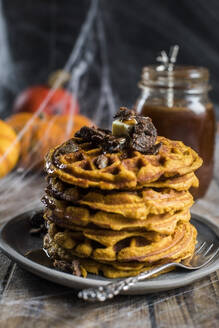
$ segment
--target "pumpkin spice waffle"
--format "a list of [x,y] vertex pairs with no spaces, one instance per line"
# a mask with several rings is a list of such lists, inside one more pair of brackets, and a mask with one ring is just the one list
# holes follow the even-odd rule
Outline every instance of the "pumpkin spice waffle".
[[172,261],[179,262],[193,254],[196,242],[196,229],[189,223],[190,217],[190,208],[193,203],[193,198],[189,191],[189,187],[198,187],[198,180],[193,172],[201,166],[202,161],[196,152],[179,141],[173,141],[163,137],[158,137],[156,130],[150,118],[141,117],[132,111],[123,108],[115,116],[113,131],[84,127],[76,133],[74,138],[55,148],[50,150],[45,159],[45,170],[47,174],[47,186],[42,200],[45,205],[44,219],[47,221],[48,231],[44,239],[44,247],[54,262],[54,267],[86,277],[86,273],[101,274],[109,278],[115,278],[135,275],[158,265]]
[[70,184],[85,188],[94,187],[106,190],[119,189],[134,189],[143,187],[148,184],[155,182],[162,178],[167,178],[184,175],[192,172],[201,166],[202,161],[196,152],[179,141],[172,141],[163,137],[157,137],[156,145],[161,144],[158,155],[147,155],[134,151],[125,158],[123,152],[111,153],[107,153],[103,155],[101,147],[93,148],[92,143],[84,142],[82,138],[75,137],[63,144],[49,151],[46,157],[45,169],[48,175],[57,177],[61,180]]
[[[47,181],[48,183],[47,187],[47,191],[55,197],[67,201],[74,202],[79,199],[79,193],[87,192],[86,188],[81,188],[74,186],[68,184],[63,182],[56,177],[47,177]],[[192,187],[196,188],[199,186],[199,182],[197,178],[193,172],[182,176],[177,176],[169,179],[159,180],[153,183],[147,184],[146,183],[145,188],[156,188],[161,189],[165,188],[172,189],[178,191],[187,191]],[[103,191],[101,192],[106,193],[106,192]],[[88,190],[92,190],[91,188]]]
[[90,191],[84,192],[84,190],[75,190],[74,195],[72,194],[74,201],[70,202],[59,200],[52,196],[51,195],[50,190],[46,189],[46,194],[43,198],[43,202],[48,206],[63,209],[68,209],[70,213],[72,205],[87,207],[90,209],[103,211],[109,213],[119,214],[128,218],[145,220],[149,214],[161,214],[168,213],[172,214],[175,212],[192,206],[193,202],[193,196],[187,191],[182,191],[178,192],[170,189],[163,189],[162,191],[158,191],[151,189],[144,189],[140,191],[130,191],[106,193],[104,194],[98,191]]
[[188,190],[192,187],[197,188],[199,185],[199,181],[195,174],[193,172],[180,176],[179,175],[174,177],[168,178],[162,178],[157,180],[157,181],[146,184],[145,185],[144,187],[153,188],[170,188],[179,191]]
[[[103,263],[88,259],[80,259],[80,265],[81,273],[85,278],[87,275],[87,273],[96,274],[94,275],[99,275],[103,274],[105,277],[113,279],[114,278],[123,278],[137,275],[144,271],[151,270],[155,268],[160,265],[168,263],[164,261],[160,261],[152,265],[147,263],[134,263],[136,262],[122,263],[122,264],[117,262],[111,263]],[[157,274],[152,276],[154,277],[164,273],[166,273],[173,270],[173,268],[168,268]],[[56,259],[55,263],[57,263],[57,268],[59,269],[60,268],[59,263]],[[179,262],[183,259],[178,259],[174,262]],[[67,263],[66,261],[65,264]]]
[[[152,211],[148,210],[147,215],[138,216],[138,211],[135,212],[133,207],[133,213],[127,218],[125,214],[131,212],[124,209],[124,213],[122,213],[121,207],[119,213],[111,213],[107,211],[95,210],[91,208],[83,206],[79,206],[63,201],[61,201],[47,195],[45,195],[42,200],[48,209],[52,210],[53,215],[57,217],[62,219],[66,219],[73,223],[80,225],[86,225],[91,223],[99,225],[109,225],[116,221],[118,226],[124,222],[128,226],[129,221],[133,221],[131,225],[136,223],[137,220],[139,225],[142,220],[144,225],[148,222],[147,227],[151,221],[154,221],[150,219],[156,216],[156,220],[160,221],[159,216],[164,220],[165,214],[168,219],[169,225],[172,217],[180,218],[179,217],[179,213],[187,213],[191,205],[189,201],[187,206],[183,206],[179,209],[166,211],[157,211],[154,205],[155,211],[152,206]],[[157,209],[159,209],[159,200]],[[170,205],[168,209],[171,209]],[[180,216],[182,219],[182,214]]]
[[86,208],[78,207],[73,207],[71,213],[67,213],[63,211],[47,209],[44,215],[45,220],[53,222],[57,224],[58,226],[73,229],[75,226],[90,227],[90,226],[99,228],[108,229],[116,231],[120,231],[124,230],[129,231],[154,231],[163,234],[172,234],[174,231],[176,226],[179,221],[185,222],[190,220],[191,215],[189,209],[184,209],[183,211],[179,211],[171,215],[169,213],[161,215],[149,215],[146,220],[138,220],[128,219],[120,215],[116,214],[107,213],[100,211],[91,214]]
[[44,246],[49,254],[55,258],[56,257],[66,261],[71,261],[75,256],[79,258],[88,258],[100,263],[111,264],[111,262],[115,263],[132,262],[143,262],[147,265],[152,265],[163,260],[166,261],[172,261],[184,258],[193,253],[196,241],[196,229],[189,223],[179,223],[176,228],[173,234],[168,236],[163,236],[155,233],[131,232],[120,232],[91,229],[66,230],[62,231],[52,223],[46,236]]

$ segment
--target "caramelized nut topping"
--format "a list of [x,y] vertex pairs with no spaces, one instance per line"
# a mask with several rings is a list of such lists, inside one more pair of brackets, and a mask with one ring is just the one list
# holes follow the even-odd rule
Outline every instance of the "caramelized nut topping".
[[[148,117],[144,117],[137,114],[134,110],[130,110],[126,108],[122,107],[118,113],[114,117],[117,122],[114,127],[114,136],[111,131],[97,128],[93,127],[92,128],[86,127],[81,128],[74,136],[80,138],[85,142],[91,143],[94,146],[101,147],[103,150],[103,152],[116,152],[121,151],[123,152],[138,151],[145,154],[156,154],[161,146],[159,145],[155,145],[157,134],[156,128],[154,126],[151,119]],[[103,166],[104,164],[101,160],[97,165]]]
[[108,159],[105,155],[101,154],[103,155],[99,155],[96,160],[95,165],[96,163],[97,168],[102,169],[106,167],[107,167],[108,163]]

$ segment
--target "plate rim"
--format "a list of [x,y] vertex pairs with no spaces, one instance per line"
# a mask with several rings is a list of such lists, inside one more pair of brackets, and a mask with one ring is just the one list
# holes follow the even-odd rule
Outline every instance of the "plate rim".
[[[92,287],[97,287],[101,285],[105,285],[114,280],[112,279],[104,278],[100,279],[96,278],[87,278],[79,277],[63,272],[46,267],[29,259],[17,251],[6,242],[4,240],[2,236],[8,225],[22,217],[36,210],[37,209],[33,209],[20,214],[7,221],[0,229],[0,249],[11,259],[27,270],[36,275],[64,286],[67,286],[71,288],[78,289]],[[130,294],[142,292],[146,293],[151,292],[157,292],[186,286],[206,276],[219,269],[219,257],[215,261],[203,269],[191,272],[186,278],[184,275],[183,279],[179,277],[169,280],[148,280],[141,282],[139,282],[128,291],[123,294]],[[192,213],[192,218],[208,226],[216,235],[219,239],[219,226],[208,218],[194,213]],[[74,284],[79,286],[73,286]]]

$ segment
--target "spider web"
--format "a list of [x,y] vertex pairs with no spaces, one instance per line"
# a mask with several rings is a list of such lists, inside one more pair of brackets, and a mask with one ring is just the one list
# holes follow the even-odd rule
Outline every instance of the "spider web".
[[[107,127],[110,123],[112,117],[116,110],[115,100],[110,79],[110,74],[106,39],[102,15],[98,0],[92,0],[85,19],[81,26],[80,31],[67,61],[62,70],[70,74],[70,79],[65,88],[74,95],[76,99],[80,99],[80,110],[82,114],[87,114],[86,109],[89,108],[89,103],[92,103],[92,109],[89,109],[89,117],[95,124]],[[0,189],[0,219],[2,223],[12,216],[33,208],[41,207],[40,201],[44,187],[44,178],[42,174],[33,170],[38,163],[36,158],[24,169],[18,165],[14,171],[1,180]],[[65,77],[64,73],[59,75],[47,97],[43,101],[37,110],[18,135],[16,140],[0,159],[0,163],[6,157],[16,142],[21,139],[30,126],[34,122],[35,118],[43,113],[49,100],[50,100],[57,88],[61,86]],[[13,64],[8,50],[4,17],[2,16],[0,20],[0,37],[2,42],[5,46],[0,51],[0,66],[4,65],[10,68],[7,72],[6,76],[2,76],[1,83],[9,83],[9,78],[10,74],[13,70]],[[29,157],[33,153],[40,150],[41,145],[44,140],[49,137],[50,131],[55,115],[51,120],[45,133],[29,153]],[[75,103],[72,101],[70,112],[70,118],[63,133],[67,135],[74,125],[74,117]],[[96,82],[95,88],[91,89],[90,82],[93,78]],[[65,96],[61,101],[66,102]]]

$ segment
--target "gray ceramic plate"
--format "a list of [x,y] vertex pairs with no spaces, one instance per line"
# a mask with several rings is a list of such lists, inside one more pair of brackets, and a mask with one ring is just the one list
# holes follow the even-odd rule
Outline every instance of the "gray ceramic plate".
[[[98,276],[90,275],[86,278],[77,277],[70,274],[61,272],[37,263],[25,257],[24,254],[31,250],[40,248],[42,245],[42,237],[31,236],[29,233],[30,225],[28,219],[32,212],[27,212],[12,219],[1,228],[0,235],[0,247],[3,251],[7,255],[16,262],[29,271],[43,278],[62,285],[77,289],[98,286],[102,284],[106,284],[111,280]],[[211,264],[206,267],[196,271],[184,271],[180,270],[171,272],[152,279],[141,282],[125,293],[127,294],[143,294],[173,289],[187,285],[219,269],[219,258],[216,258]],[[219,243],[219,227],[210,222],[206,218],[193,215],[192,218],[192,222],[196,227],[198,231],[198,240],[199,242],[211,240],[213,242]]]

